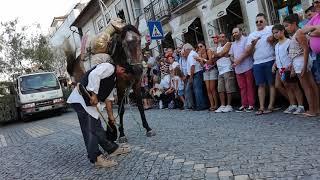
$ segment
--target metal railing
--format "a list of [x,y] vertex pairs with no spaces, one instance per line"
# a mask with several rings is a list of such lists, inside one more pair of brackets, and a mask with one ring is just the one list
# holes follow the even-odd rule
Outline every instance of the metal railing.
[[151,1],[151,3],[144,8],[145,18],[148,20],[159,20],[164,17],[166,16],[170,16],[170,8],[168,2],[165,0],[154,0],[156,1]]
[[169,4],[170,8],[172,11],[178,7],[179,7],[189,2],[193,1],[195,0],[169,0]]

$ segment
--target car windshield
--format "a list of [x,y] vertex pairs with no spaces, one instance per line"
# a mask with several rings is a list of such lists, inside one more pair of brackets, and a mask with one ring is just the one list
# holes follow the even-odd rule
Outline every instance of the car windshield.
[[25,94],[42,91],[53,90],[59,88],[59,84],[54,74],[50,73],[45,73],[47,74],[38,74],[26,76],[21,77],[19,80],[20,80],[21,92]]

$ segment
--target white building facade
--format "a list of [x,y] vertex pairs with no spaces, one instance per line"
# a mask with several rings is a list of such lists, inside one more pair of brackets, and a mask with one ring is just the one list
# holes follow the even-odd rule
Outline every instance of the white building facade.
[[[152,50],[154,55],[161,53],[161,48],[170,47],[176,47],[187,42],[195,45],[200,41],[204,41],[208,46],[213,47],[212,36],[216,35],[222,32],[231,37],[231,32],[233,27],[239,26],[243,28],[246,34],[248,34],[256,29],[255,21],[257,13],[265,13],[270,24],[281,22],[281,11],[288,8],[288,13],[300,13],[311,5],[312,0],[298,0],[290,1],[280,0],[117,0],[113,1],[109,0],[102,1],[105,5],[104,12],[106,24],[112,17],[121,17],[128,23],[134,24],[139,17],[139,30],[142,35],[142,47]],[[101,9],[97,0],[91,0],[72,25],[78,28],[83,37],[91,37],[102,31],[105,26]],[[153,40],[148,43],[150,38],[147,23],[149,21],[160,21],[164,32],[165,39],[161,41],[157,41]]]

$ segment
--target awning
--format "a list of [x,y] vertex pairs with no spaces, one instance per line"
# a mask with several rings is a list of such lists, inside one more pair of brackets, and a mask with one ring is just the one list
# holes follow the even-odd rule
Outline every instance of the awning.
[[221,3],[216,6],[212,7],[211,12],[212,10],[213,14],[209,14],[211,15],[206,19],[208,23],[209,22],[210,22],[226,15],[227,15],[227,11],[226,11],[229,5],[231,4],[233,0],[225,0],[225,1]]
[[180,25],[179,26],[172,34],[172,37],[173,39],[180,35],[188,32],[188,28],[194,21],[197,17],[192,18],[191,20],[187,21],[184,23]]

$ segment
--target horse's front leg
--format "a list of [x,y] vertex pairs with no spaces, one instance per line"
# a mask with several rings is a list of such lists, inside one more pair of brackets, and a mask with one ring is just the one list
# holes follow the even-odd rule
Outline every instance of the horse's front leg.
[[133,89],[136,99],[136,101],[140,114],[143,126],[146,130],[147,131],[146,134],[148,137],[155,136],[156,134],[149,126],[145,116],[143,104],[142,100],[141,89],[141,85],[140,87],[141,82],[139,80],[139,82],[135,84]]
[[125,111],[124,106],[125,101],[124,98],[124,92],[125,92],[124,88],[117,88],[118,102],[118,112],[120,120],[120,126],[118,127],[119,131],[119,140],[118,138],[119,143],[126,143],[128,141],[124,133],[124,131],[123,116]]

